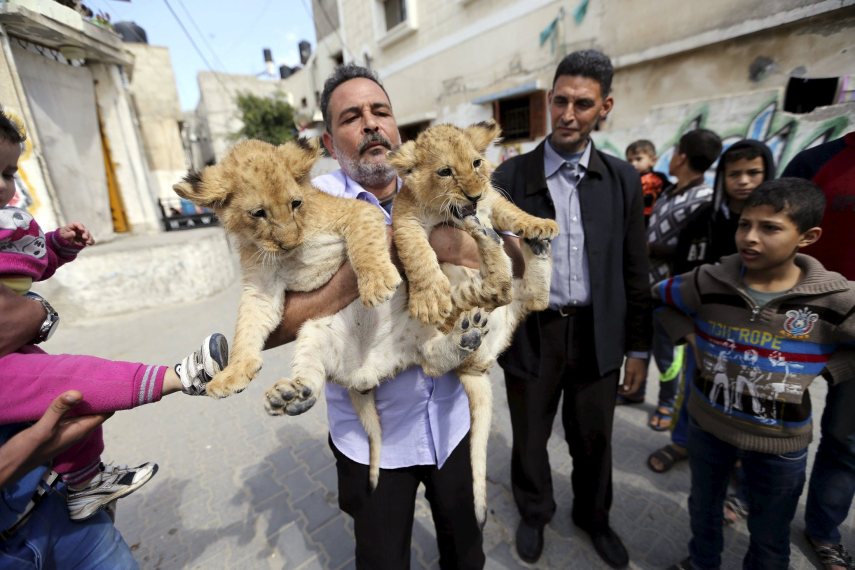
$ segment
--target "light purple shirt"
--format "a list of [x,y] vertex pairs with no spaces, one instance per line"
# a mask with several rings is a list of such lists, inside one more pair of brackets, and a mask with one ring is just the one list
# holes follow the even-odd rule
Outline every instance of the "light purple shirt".
[[[457,376],[453,372],[437,378],[428,377],[420,367],[411,367],[390,380],[381,383],[374,392],[382,430],[381,468],[390,469],[419,465],[436,465],[440,468],[470,429],[468,399]],[[327,410],[331,437],[336,448],[353,461],[367,465],[370,459],[367,436],[354,410],[346,389],[328,381],[326,387]],[[383,210],[375,196],[338,170],[312,179],[313,186],[331,195],[367,201],[384,211],[388,225],[392,222],[390,215]]]
[[555,309],[568,305],[584,306],[591,304],[589,271],[584,232],[577,186],[584,176],[589,161],[592,146],[590,141],[583,152],[567,159],[558,154],[548,140],[544,146],[544,172],[549,192],[553,202],[560,231],[552,244],[553,267],[549,303],[550,308]]

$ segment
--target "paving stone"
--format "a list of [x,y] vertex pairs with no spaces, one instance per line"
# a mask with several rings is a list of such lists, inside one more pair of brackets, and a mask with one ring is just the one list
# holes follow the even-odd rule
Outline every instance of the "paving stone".
[[[296,417],[270,417],[262,410],[263,392],[280,377],[289,375],[293,344],[264,353],[265,368],[243,393],[223,400],[172,395],[153,405],[116,413],[105,425],[106,458],[122,463],[156,460],[161,469],[151,482],[119,503],[117,524],[143,569],[285,568],[289,570],[352,568],[354,547],[352,519],[338,511],[335,463],[327,443],[326,404],[323,398],[308,412]],[[614,425],[614,503],[611,522],[628,547],[634,569],[664,568],[686,556],[689,537],[687,503],[690,482],[688,462],[679,462],[669,473],[655,474],[645,466],[648,454],[669,442],[669,434],[653,432],[645,424],[655,404],[656,390],[652,387],[643,406],[618,406]],[[177,362],[200,339],[214,330],[234,330],[234,308],[241,288],[237,282],[229,291],[198,302],[116,317],[64,324],[45,349],[53,353],[74,353],[147,362],[155,355],[165,362]],[[527,568],[514,554],[514,536],[519,519],[510,485],[511,429],[501,370],[492,370],[494,405],[488,456],[488,519],[483,537],[488,569]],[[570,521],[572,464],[558,419],[548,446],[558,510],[546,530],[546,547],[539,568],[586,569],[603,567],[589,541]],[[422,490],[417,498],[413,540],[413,569],[436,568],[438,557],[431,514]],[[791,569],[814,568],[813,557],[802,537],[805,492],[792,525]],[[740,567],[749,541],[744,524],[726,531],[723,568]],[[855,512],[854,508],[841,530],[849,548],[855,550]],[[824,407],[826,384],[818,381],[810,390],[817,416]],[[809,470],[818,439],[816,432],[809,459]]]

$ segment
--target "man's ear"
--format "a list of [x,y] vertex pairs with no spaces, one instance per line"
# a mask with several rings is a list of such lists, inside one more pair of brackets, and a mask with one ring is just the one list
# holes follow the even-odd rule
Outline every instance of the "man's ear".
[[822,227],[813,227],[802,233],[798,246],[799,248],[803,248],[816,242],[820,239],[822,232]]
[[335,152],[331,134],[327,131],[324,131],[322,135],[322,142],[324,147],[331,157],[337,160],[337,157]]
[[221,205],[225,200],[228,194],[225,188],[215,183],[210,183],[209,180],[216,180],[216,176],[214,176],[216,166],[207,167],[202,171],[190,170],[180,182],[173,185],[173,189],[179,196],[188,200],[201,207],[210,207],[215,208]]
[[389,162],[402,178],[407,175],[414,169],[417,164],[415,152],[415,141],[408,141],[395,150],[387,152],[387,158]]
[[465,128],[464,131],[470,139],[478,152],[482,155],[486,150],[501,134],[501,128],[494,120],[490,120],[477,123]]

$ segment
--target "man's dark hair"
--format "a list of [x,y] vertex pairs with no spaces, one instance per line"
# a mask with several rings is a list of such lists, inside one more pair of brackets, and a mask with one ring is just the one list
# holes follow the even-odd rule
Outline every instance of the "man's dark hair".
[[0,109],[0,140],[10,142],[16,144],[22,144],[26,138],[24,134],[20,129],[2,109]]
[[553,88],[559,77],[563,75],[586,77],[598,81],[603,99],[609,95],[614,71],[611,61],[608,56],[598,50],[588,49],[573,52],[564,57],[559,64],[556,70],[553,81]]
[[748,208],[770,205],[776,213],[783,211],[795,224],[800,232],[804,232],[811,228],[821,226],[826,203],[824,192],[814,183],[806,179],[790,177],[786,177],[761,183],[747,198],[743,207],[743,211]]
[[725,151],[721,158],[721,159],[726,165],[740,160],[751,160],[764,157],[764,153],[760,147],[751,145],[753,146],[742,146],[732,150]]
[[636,154],[648,154],[655,158],[656,156],[656,149],[654,144],[649,140],[641,139],[633,142],[628,145],[625,152],[625,155]]
[[686,155],[690,166],[695,172],[705,172],[715,161],[719,155],[722,149],[722,143],[720,137],[712,131],[707,129],[695,129],[684,134],[680,139],[678,145],[678,151]]
[[327,132],[331,133],[332,119],[329,115],[329,105],[332,94],[341,84],[353,79],[362,78],[370,80],[374,82],[381,88],[388,99],[388,94],[376,74],[370,69],[351,63],[339,67],[329,76],[325,82],[320,101],[321,110]]

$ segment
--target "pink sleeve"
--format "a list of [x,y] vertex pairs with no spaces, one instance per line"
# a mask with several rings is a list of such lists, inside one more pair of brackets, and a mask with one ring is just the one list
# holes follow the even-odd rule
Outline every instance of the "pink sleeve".
[[3,371],[3,377],[0,383],[0,425],[39,419],[53,400],[63,392],[73,389],[82,392],[83,401],[74,408],[71,415],[76,416],[116,411],[135,407],[160,400],[163,382],[167,367],[163,366],[107,360],[90,356],[68,355],[50,355],[35,346],[27,345],[19,351],[0,358],[0,367]]
[[45,243],[47,252],[47,265],[40,279],[38,280],[45,280],[51,277],[57,269],[66,263],[74,260],[83,247],[75,244],[66,240],[60,236],[58,231],[53,231],[45,234]]

